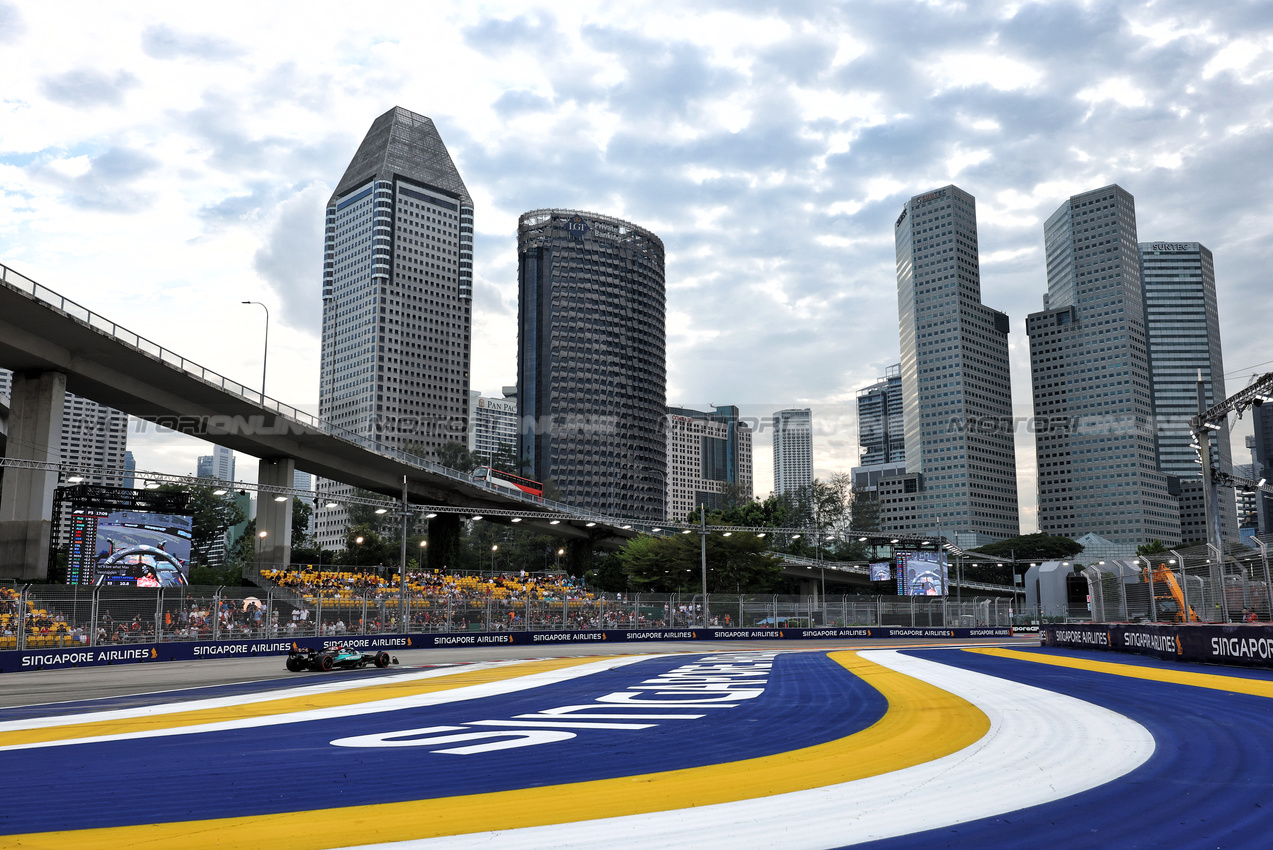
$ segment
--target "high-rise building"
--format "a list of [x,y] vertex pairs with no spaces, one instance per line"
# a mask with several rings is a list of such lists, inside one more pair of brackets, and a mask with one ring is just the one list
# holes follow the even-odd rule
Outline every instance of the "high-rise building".
[[477,392],[470,392],[470,424],[468,449],[484,464],[489,464],[494,456],[503,449],[516,453],[518,446],[517,402],[515,397],[498,399],[485,397]]
[[813,484],[812,417],[811,408],[779,410],[773,414],[773,459],[774,495],[790,494],[797,496]]
[[727,485],[734,485],[734,497],[750,502],[753,492],[752,463],[753,430],[741,419],[736,406],[716,406],[712,412],[669,406],[666,426],[667,448],[666,507],[664,520],[683,520],[696,506],[707,505],[710,511],[722,507]]
[[[473,203],[431,119],[397,106],[375,120],[327,203],[324,253],[320,415],[330,423],[386,449],[407,449],[428,456],[448,441],[465,441],[469,386],[473,235]],[[342,547],[349,515],[341,508],[320,508],[315,525],[318,538],[327,547]],[[351,493],[349,486],[323,481],[324,494],[336,498]]]
[[135,486],[135,477],[136,463],[134,455],[131,451],[125,451],[124,468],[125,472],[122,482],[122,486],[126,489],[133,489]]
[[666,446],[661,424],[666,410],[665,292],[664,245],[654,233],[625,221],[592,213],[545,209],[523,213],[518,226],[519,321],[517,398],[521,457],[529,461],[532,478],[552,482],[568,504],[625,517],[652,518],[662,517]]
[[1017,535],[1019,530],[1008,352],[1009,319],[1005,314],[982,305],[975,197],[952,185],[911,197],[894,224],[901,352],[901,375],[906,474],[879,480],[881,530],[905,533],[942,533],[968,545],[980,545]]
[[[1143,292],[1159,470],[1179,479],[1181,541],[1186,544],[1207,542],[1203,490],[1203,476],[1192,442],[1189,420],[1198,413],[1197,376],[1203,380],[1206,409],[1226,398],[1213,259],[1209,249],[1197,242],[1152,242],[1139,244],[1140,275]],[[1218,495],[1218,512],[1222,538],[1230,543],[1238,540],[1234,488],[1220,487]],[[1232,474],[1232,452],[1227,428],[1211,432],[1210,458],[1221,473]]]
[[[122,487],[126,476],[125,470],[128,416],[122,412],[68,392],[64,396],[59,458],[62,463],[76,465],[85,483],[116,487]],[[0,369],[0,395],[11,396],[12,372]]]
[[1092,532],[1127,549],[1154,539],[1173,544],[1180,540],[1179,503],[1169,491],[1168,477],[1159,471],[1151,417],[1153,408],[1134,198],[1121,187],[1114,185],[1072,196],[1044,224],[1048,288],[1043,310],[1027,317],[1036,427],[1039,527],[1042,532],[1076,538]]
[[876,499],[878,495],[878,482],[882,478],[906,474],[905,435],[902,394],[901,363],[886,368],[886,374],[875,383],[857,391],[857,407],[860,454],[859,465],[850,469],[856,498]]
[[901,363],[886,368],[886,374],[874,384],[857,391],[857,408],[860,451],[859,465],[863,467],[905,463],[905,436],[902,393]]
[[233,451],[227,448],[214,445],[214,454],[198,457],[196,476],[202,478],[215,478],[226,481],[235,481],[235,459]]

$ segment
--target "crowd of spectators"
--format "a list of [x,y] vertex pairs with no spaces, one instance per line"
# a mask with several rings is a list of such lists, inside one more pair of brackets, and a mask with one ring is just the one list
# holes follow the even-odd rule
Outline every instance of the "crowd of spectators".
[[[424,571],[409,571],[406,575],[408,595],[413,599],[466,601],[492,599],[507,601],[534,600],[562,600],[573,601],[590,599],[594,596],[576,578],[561,574],[528,574],[524,571],[490,575],[456,574]],[[350,571],[306,567],[292,570],[264,570],[261,575],[281,587],[294,590],[311,602],[318,596],[337,599],[369,597],[376,599],[398,595],[398,574],[391,569],[383,572],[379,570]]]

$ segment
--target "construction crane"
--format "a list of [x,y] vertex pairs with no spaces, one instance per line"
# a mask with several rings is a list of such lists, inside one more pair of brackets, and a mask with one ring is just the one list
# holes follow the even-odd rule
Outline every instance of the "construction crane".
[[1176,622],[1199,622],[1199,618],[1194,609],[1186,604],[1184,594],[1174,574],[1166,565],[1161,563],[1154,567],[1147,566],[1142,569],[1142,579],[1150,585],[1154,598],[1154,603],[1159,614],[1173,614]]

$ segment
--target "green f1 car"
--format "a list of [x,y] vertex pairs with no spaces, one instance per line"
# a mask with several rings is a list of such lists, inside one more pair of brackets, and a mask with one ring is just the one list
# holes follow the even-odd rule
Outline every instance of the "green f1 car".
[[287,669],[292,672],[310,670],[326,672],[337,668],[346,669],[360,669],[370,665],[383,669],[390,665],[399,663],[396,657],[391,658],[387,652],[366,653],[343,646],[337,646],[324,649],[294,647],[289,653],[286,663]]

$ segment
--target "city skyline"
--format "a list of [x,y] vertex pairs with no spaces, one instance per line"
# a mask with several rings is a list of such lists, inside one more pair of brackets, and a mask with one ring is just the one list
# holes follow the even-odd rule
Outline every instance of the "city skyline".
[[[1036,310],[1044,279],[1042,221],[1065,197],[1117,181],[1137,197],[1140,238],[1200,240],[1215,254],[1219,318],[1232,392],[1268,357],[1257,319],[1266,302],[1257,235],[1272,212],[1257,169],[1271,145],[1261,122],[1273,93],[1267,72],[1269,20],[1251,10],[1057,3],[988,10],[854,4],[823,10],[676,12],[651,8],[640,26],[628,11],[444,6],[437,14],[418,13],[421,36],[354,17],[296,24],[288,9],[233,9],[211,22],[188,10],[141,6],[89,29],[32,3],[0,6],[0,42],[14,68],[0,132],[0,165],[10,210],[0,226],[0,261],[205,365],[254,385],[261,366],[260,312],[239,300],[266,300],[271,313],[270,394],[299,405],[316,402],[322,209],[361,134],[374,118],[397,103],[433,118],[482,210],[475,241],[473,388],[494,396],[515,371],[516,216],[526,209],[553,206],[598,210],[641,222],[665,239],[668,249],[668,403],[701,408],[726,399],[760,422],[783,407],[814,409],[815,472],[821,477],[857,464],[855,393],[898,360],[889,227],[901,202],[928,187],[956,183],[978,198],[984,302],[1008,314],[1015,415],[1030,415],[1025,315]],[[160,434],[129,435],[140,468],[184,470],[192,445]],[[1017,437],[1023,531],[1033,527],[1033,439]],[[424,44],[467,74],[462,92],[414,58]],[[761,427],[756,438],[756,489],[762,496],[771,481],[769,433]],[[219,330],[205,338],[187,331],[203,322]]]

